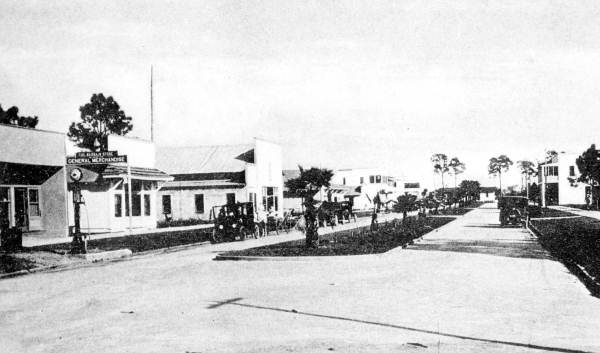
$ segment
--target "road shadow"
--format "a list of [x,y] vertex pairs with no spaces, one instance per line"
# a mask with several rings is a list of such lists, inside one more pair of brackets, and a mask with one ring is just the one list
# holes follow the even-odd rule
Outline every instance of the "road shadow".
[[216,301],[207,307],[207,309],[216,309],[226,305],[233,305],[248,308],[273,311],[277,312],[336,320],[364,324],[409,331],[435,335],[465,340],[494,344],[555,352],[570,353],[593,353],[591,352],[557,347],[537,345],[533,344],[486,338],[475,337],[450,333],[426,329],[373,321],[364,320],[347,317],[314,313],[300,311],[293,309],[287,309],[242,303],[239,302],[244,299],[240,297],[221,301]]
[[499,224],[473,224],[469,225],[464,225],[464,227],[469,228],[480,228],[487,229],[485,228],[500,229],[519,229],[519,228],[523,229],[523,227],[518,225],[508,225],[502,226]]
[[534,240],[510,240],[500,239],[478,240],[439,239],[438,239],[433,240],[424,240],[407,247],[406,249],[424,251],[446,251],[464,253],[479,254],[515,258],[542,259],[552,260],[554,258],[546,251]]

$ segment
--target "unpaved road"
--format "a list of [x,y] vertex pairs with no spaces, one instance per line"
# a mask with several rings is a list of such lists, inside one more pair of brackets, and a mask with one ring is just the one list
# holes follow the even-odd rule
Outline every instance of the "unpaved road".
[[365,352],[554,352],[600,351],[600,300],[590,296],[584,286],[559,263],[551,259],[524,230],[516,228],[498,228],[498,211],[489,206],[476,210],[433,232],[409,249],[398,249],[382,255],[254,262],[211,261],[216,247],[206,247],[68,271],[37,274],[0,281],[0,352]]

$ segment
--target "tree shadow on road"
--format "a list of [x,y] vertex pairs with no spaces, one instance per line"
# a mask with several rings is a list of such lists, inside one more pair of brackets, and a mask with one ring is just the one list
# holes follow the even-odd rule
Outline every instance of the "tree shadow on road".
[[494,344],[516,347],[528,348],[532,349],[566,353],[591,353],[593,352],[556,347],[538,345],[527,343],[516,342],[475,337],[443,332],[432,330],[372,321],[358,319],[347,317],[314,313],[300,311],[293,309],[288,309],[250,304],[240,303],[243,298],[240,297],[221,301],[216,301],[207,307],[207,309],[216,309],[225,305],[233,305],[248,308],[274,311],[291,314],[330,319],[364,324],[397,329],[441,336],[465,340]]
[[440,251],[445,251],[465,253],[478,254],[515,258],[542,259],[547,259],[551,260],[554,258],[546,251],[534,240],[487,239],[487,240],[436,239],[434,240],[424,240],[408,247],[409,250]]

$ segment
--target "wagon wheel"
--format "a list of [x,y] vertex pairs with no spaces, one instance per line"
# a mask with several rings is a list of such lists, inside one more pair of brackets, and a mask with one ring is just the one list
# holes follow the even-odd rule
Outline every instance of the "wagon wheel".
[[239,229],[239,233],[240,241],[244,241],[246,237],[246,230],[245,226],[242,225]]
[[211,234],[211,239],[210,239],[212,243],[219,243],[221,239],[217,235],[216,227],[214,227]]

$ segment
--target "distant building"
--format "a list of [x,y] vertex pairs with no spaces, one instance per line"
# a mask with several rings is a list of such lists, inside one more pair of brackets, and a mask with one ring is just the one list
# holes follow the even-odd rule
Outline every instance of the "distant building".
[[405,182],[402,182],[403,189],[402,187],[401,193],[405,193],[419,197],[420,197],[423,190],[420,183],[415,181],[409,182],[404,181]]
[[397,200],[397,197],[404,193],[403,184],[399,181],[397,177],[391,176],[386,172],[380,169],[372,168],[359,168],[355,169],[340,169],[335,171],[331,183],[340,189],[344,188],[348,189],[345,193],[352,193],[354,201],[354,208],[359,209],[370,209],[374,207],[374,200],[377,195],[383,203],[390,203]]
[[480,186],[480,191],[479,200],[483,202],[492,202],[496,200],[496,196],[498,192],[498,188],[493,186],[482,186],[481,188]]
[[282,170],[283,182],[283,210],[288,211],[294,210],[296,212],[303,212],[303,199],[290,194],[289,189],[284,185],[288,180],[298,178],[300,175],[300,171],[297,169],[292,169],[288,170]]
[[166,183],[159,192],[158,207],[160,211],[160,219],[197,219],[210,220],[212,207],[237,202],[253,202],[255,209],[271,210],[281,214],[283,195],[282,159],[281,146],[257,138],[252,144],[184,147],[162,147],[157,149],[157,166],[174,177],[173,181]]
[[585,204],[586,192],[592,193],[588,185],[576,181],[580,174],[575,162],[579,154],[560,152],[550,160],[538,164],[538,185],[540,185],[540,189],[542,201],[546,205]]

